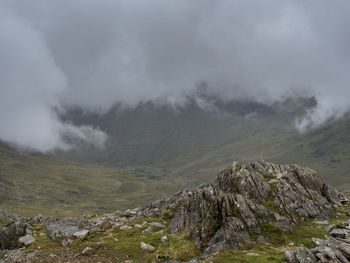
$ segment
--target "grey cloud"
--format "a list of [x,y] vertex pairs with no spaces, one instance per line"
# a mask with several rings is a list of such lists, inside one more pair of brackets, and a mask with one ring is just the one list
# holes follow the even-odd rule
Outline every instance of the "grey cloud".
[[[118,101],[134,105],[140,101],[161,98],[171,101],[183,101],[186,95],[190,94],[197,83],[204,81],[209,83],[209,92],[223,99],[251,99],[267,104],[294,94],[305,94],[316,97],[318,104],[305,118],[297,121],[297,127],[301,130],[318,125],[333,116],[340,117],[349,109],[349,103],[350,54],[349,1],[332,1],[228,0],[169,0],[102,0],[98,1],[88,0],[5,0],[0,5],[2,22],[1,39],[1,68],[5,67],[0,78],[2,107],[1,116],[2,122],[14,119],[13,124],[1,129],[0,138],[22,144],[28,142],[23,127],[27,127],[27,134],[38,132],[34,127],[40,127],[45,139],[30,143],[32,147],[38,143],[46,145],[50,149],[62,143],[58,130],[64,126],[53,113],[52,107],[77,105],[90,110],[100,109],[105,110]],[[30,95],[10,97],[17,93]],[[34,109],[42,114],[33,114],[29,114]],[[8,80],[13,74],[17,77]]]
[[39,31],[30,25],[26,19],[18,16],[12,10],[2,7],[0,11],[0,85],[1,89],[0,94],[0,124],[1,122],[0,135],[1,139],[14,144],[22,148],[44,151],[48,151],[55,148],[67,149],[69,147],[62,138],[62,133],[68,133],[76,137],[83,139],[92,139],[95,143],[95,137],[98,137],[97,142],[101,142],[101,133],[98,129],[94,132],[90,131],[87,137],[87,127],[75,127],[66,123],[62,123],[58,118],[55,109],[60,108],[59,98],[63,93],[67,91],[66,78],[64,74],[56,64],[55,60],[41,35]]

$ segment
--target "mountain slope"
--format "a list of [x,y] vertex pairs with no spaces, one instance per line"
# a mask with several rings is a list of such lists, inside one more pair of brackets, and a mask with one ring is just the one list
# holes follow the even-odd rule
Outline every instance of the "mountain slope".
[[178,189],[177,185],[169,179],[165,180],[162,170],[139,168],[128,168],[120,169],[113,167],[106,167],[55,160],[41,154],[30,154],[17,152],[1,143],[0,148],[0,208],[23,215],[34,215],[40,213],[47,215],[67,216],[80,214],[87,211],[90,213],[97,212],[111,211],[132,206],[140,206],[150,201],[166,195]]
[[98,126],[107,133],[109,137],[104,150],[95,150],[87,145],[81,144],[70,152],[56,152],[55,156],[63,159],[114,166],[148,166],[166,169],[166,173],[173,178],[179,178],[187,184],[194,185],[209,181],[212,175],[228,162],[233,159],[242,160],[257,160],[261,158],[281,162],[293,162],[303,164],[319,170],[326,181],[335,185],[343,185],[342,191],[349,187],[350,179],[350,121],[349,117],[336,121],[331,121],[318,128],[303,134],[296,131],[294,124],[295,120],[315,105],[315,101],[311,99],[286,100],[268,107],[255,103],[231,101],[226,103],[210,98],[202,98],[205,102],[205,106],[201,106],[194,100],[190,101],[187,105],[174,109],[168,106],[150,102],[141,104],[134,108],[124,108],[120,105],[103,114],[93,114],[76,109],[69,111],[63,118],[77,124],[84,124]]

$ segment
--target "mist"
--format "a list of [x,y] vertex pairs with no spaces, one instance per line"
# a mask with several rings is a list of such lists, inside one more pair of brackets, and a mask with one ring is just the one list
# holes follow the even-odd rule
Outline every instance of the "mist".
[[205,81],[208,85],[208,93],[224,100],[248,100],[268,104],[294,96],[315,96],[318,105],[294,123],[301,132],[317,126],[333,117],[340,118],[349,110],[350,50],[350,18],[348,14],[350,2],[343,0],[331,1],[225,0],[164,1],[160,0],[58,0],[5,0],[0,2],[0,139],[18,145],[41,151],[49,151],[56,148],[67,149],[71,146],[64,141],[64,134],[68,133],[99,145],[104,143],[107,135],[97,127],[77,127],[61,121],[57,113],[68,107],[77,106],[90,111],[106,111],[116,103],[124,103],[133,107],[142,101],[162,99],[171,103],[184,103],[198,83]]

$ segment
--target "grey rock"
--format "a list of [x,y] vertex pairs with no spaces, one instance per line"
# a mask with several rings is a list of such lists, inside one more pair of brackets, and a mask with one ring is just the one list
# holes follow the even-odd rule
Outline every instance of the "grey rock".
[[336,225],[332,224],[330,225],[325,228],[326,231],[330,232],[335,226]]
[[148,227],[140,232],[145,233],[147,233],[152,232],[152,228],[150,227]]
[[65,239],[62,239],[61,244],[63,247],[67,247],[71,245],[73,242],[73,240],[69,238]]
[[127,225],[122,225],[124,226],[120,226],[119,229],[123,231],[127,231],[132,229],[132,227]]
[[270,184],[278,183],[280,181],[277,179],[272,179],[267,182]]
[[152,246],[143,242],[140,242],[140,248],[144,250],[146,250],[151,252],[155,251],[155,247]]
[[317,259],[315,255],[308,249],[304,247],[300,247],[295,250],[287,250],[285,253],[285,257],[287,262],[290,263],[317,263]]
[[309,249],[305,248],[299,248],[296,250],[295,257],[297,261],[297,262],[302,263],[315,263],[317,262],[317,258],[315,256]]
[[163,244],[167,244],[168,242],[168,237],[167,236],[163,236],[161,239],[161,240]]
[[84,229],[84,225],[85,221],[79,219],[67,218],[58,219],[56,218],[50,218],[45,221],[44,225],[47,230],[49,235],[51,239],[62,238],[68,238],[72,237],[74,233],[78,232]]
[[350,219],[344,222],[342,222],[342,226],[343,224],[346,228],[346,226],[350,226]]
[[153,222],[149,223],[150,226],[162,229],[166,228],[165,227],[164,225],[158,222]]
[[28,226],[26,221],[21,219],[10,223],[6,226],[1,228],[0,231],[0,244],[1,250],[8,249],[13,249],[18,248],[22,246],[22,243],[18,239],[26,234],[27,225]]
[[74,233],[73,236],[77,238],[82,239],[82,240],[86,238],[89,232],[89,230],[85,230],[87,229],[83,230],[82,230]]
[[92,252],[93,248],[89,247],[85,247],[82,251],[81,254],[86,255],[90,254]]
[[31,235],[26,235],[24,236],[19,238],[19,242],[25,246],[27,246],[35,242],[35,238]]
[[342,238],[344,239],[348,237],[349,236],[348,231],[344,230],[346,229],[341,229],[335,228],[337,229],[333,229],[330,233],[331,236],[337,238]]

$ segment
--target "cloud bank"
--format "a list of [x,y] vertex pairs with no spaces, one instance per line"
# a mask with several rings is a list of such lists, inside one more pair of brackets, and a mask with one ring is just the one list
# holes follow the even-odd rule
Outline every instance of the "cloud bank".
[[235,99],[251,99],[266,104],[296,94],[315,96],[318,105],[297,123],[301,130],[321,124],[332,116],[341,117],[350,108],[350,30],[349,1],[341,0],[331,1],[229,0],[172,0],[168,1],[158,0],[31,0],[3,0],[0,5],[0,139],[43,151],[69,147],[62,138],[62,134],[70,132],[81,138],[95,138],[100,142],[104,140],[103,131],[90,127],[86,136],[86,127],[76,127],[60,121],[55,113],[57,109],[63,110],[65,106],[77,106],[90,110],[106,110],[119,101],[135,106],[140,101],[165,98],[171,101],[182,101],[198,83],[204,81],[208,83],[210,93],[224,100]]

